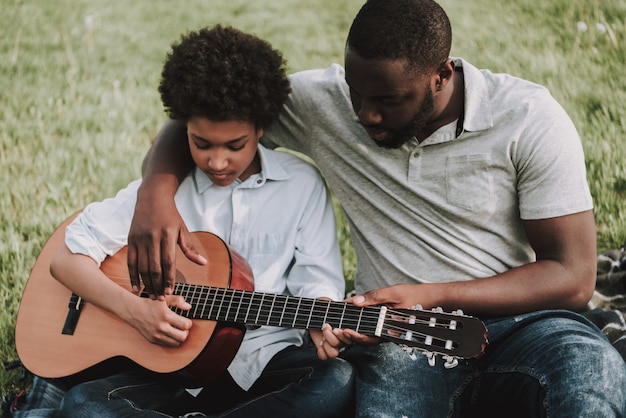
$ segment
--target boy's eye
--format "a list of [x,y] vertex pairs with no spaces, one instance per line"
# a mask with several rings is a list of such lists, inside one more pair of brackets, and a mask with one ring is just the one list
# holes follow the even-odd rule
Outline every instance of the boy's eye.
[[194,140],[194,145],[195,145],[197,149],[203,150],[211,148],[210,147],[210,145],[206,143],[202,143],[195,141]]
[[242,150],[245,146],[245,144],[238,146],[229,146],[228,148],[233,151],[238,151]]

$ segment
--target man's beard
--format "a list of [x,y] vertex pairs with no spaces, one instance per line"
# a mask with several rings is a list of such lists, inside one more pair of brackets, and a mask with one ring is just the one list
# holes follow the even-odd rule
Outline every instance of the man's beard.
[[430,88],[426,88],[426,95],[419,109],[408,124],[398,130],[394,131],[392,136],[388,139],[383,141],[374,141],[380,147],[390,149],[396,149],[408,142],[426,127],[433,113],[434,107],[434,99]]

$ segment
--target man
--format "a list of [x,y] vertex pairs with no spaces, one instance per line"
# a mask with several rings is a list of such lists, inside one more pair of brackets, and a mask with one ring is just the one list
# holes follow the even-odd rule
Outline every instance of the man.
[[[441,361],[431,368],[426,357],[413,362],[396,345],[382,344],[349,330],[325,329],[319,357],[338,357],[340,348],[349,345],[341,355],[357,367],[357,416],[552,416],[622,416],[626,411],[626,366],[598,329],[574,312],[584,307],[594,290],[596,254],[595,228],[580,139],[570,119],[545,88],[511,76],[478,69],[462,59],[449,58],[451,35],[449,20],[439,5],[430,0],[370,0],[359,10],[348,35],[344,69],[339,66],[293,74],[292,93],[277,123],[264,135],[263,143],[301,151],[315,160],[345,210],[357,256],[356,290],[362,294],[349,299],[353,304],[458,309],[486,320],[490,343],[483,356],[448,370]],[[171,199],[180,178],[188,169],[186,161],[170,161],[165,157],[180,151],[175,139],[185,134],[182,126],[169,122],[160,133],[148,161],[131,232],[130,270],[136,283],[140,277],[157,296],[170,291],[175,240],[192,259],[201,262],[189,244],[185,228],[177,218]]]

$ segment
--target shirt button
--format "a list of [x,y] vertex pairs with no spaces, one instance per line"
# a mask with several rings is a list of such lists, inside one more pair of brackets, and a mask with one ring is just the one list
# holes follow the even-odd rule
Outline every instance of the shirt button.
[[414,158],[417,158],[421,155],[420,154],[419,152],[415,152],[413,155]]
[[260,184],[258,185],[262,184],[262,180],[260,179],[258,179],[257,182],[257,184]]

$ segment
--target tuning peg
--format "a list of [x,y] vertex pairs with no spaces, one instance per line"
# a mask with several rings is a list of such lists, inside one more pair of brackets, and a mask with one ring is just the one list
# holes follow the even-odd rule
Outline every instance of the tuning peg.
[[458,360],[456,357],[450,356],[444,356],[444,359],[446,359],[446,363],[445,361],[444,366],[446,369],[451,369],[457,366],[458,364]]
[[432,367],[434,367],[436,363],[436,354],[433,352],[425,351],[423,354],[427,357],[429,365]]
[[406,345],[402,344],[401,347],[409,356],[414,362],[417,358],[416,354],[415,353],[415,349]]
[[456,315],[463,316],[464,314],[463,310],[462,309],[458,309],[454,311],[451,312]]

